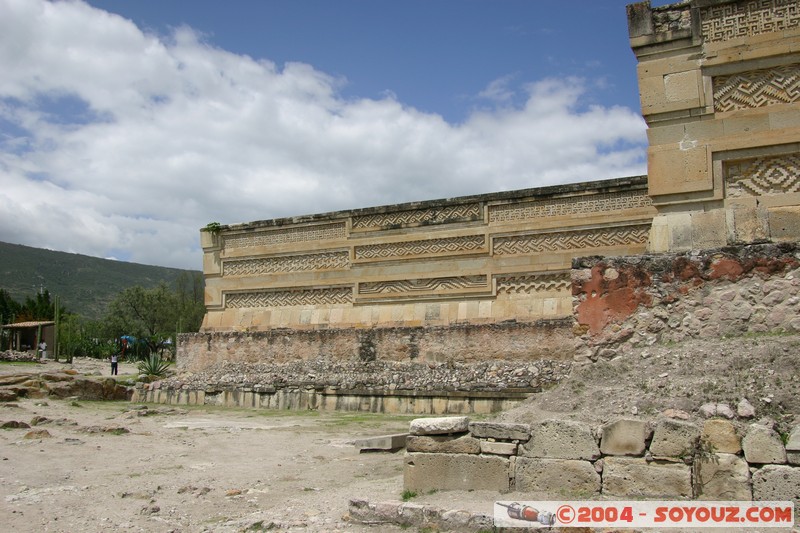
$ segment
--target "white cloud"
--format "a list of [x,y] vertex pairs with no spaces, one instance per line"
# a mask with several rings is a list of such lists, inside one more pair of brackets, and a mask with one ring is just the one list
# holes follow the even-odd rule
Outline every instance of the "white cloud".
[[0,179],[0,203],[11,208],[0,209],[0,240],[137,262],[200,269],[199,229],[212,220],[225,224],[367,206],[632,175],[644,172],[645,125],[638,113],[626,108],[585,107],[582,103],[591,80],[545,79],[514,88],[511,76],[495,80],[481,93],[494,107],[477,110],[462,124],[450,124],[438,116],[406,107],[391,93],[378,100],[347,100],[338,93],[344,82],[299,62],[280,66],[213,47],[189,28],[181,28],[165,38],[143,32],[131,22],[78,2],[45,2],[38,0],[0,0]]

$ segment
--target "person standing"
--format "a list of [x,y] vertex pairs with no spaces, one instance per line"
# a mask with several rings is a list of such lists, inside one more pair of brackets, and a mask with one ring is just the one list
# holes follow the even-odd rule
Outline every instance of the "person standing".
[[43,361],[47,359],[47,345],[46,343],[43,339],[39,344],[38,349],[39,347],[40,357]]
[[111,375],[118,375],[118,355],[119,354],[115,353],[111,355]]

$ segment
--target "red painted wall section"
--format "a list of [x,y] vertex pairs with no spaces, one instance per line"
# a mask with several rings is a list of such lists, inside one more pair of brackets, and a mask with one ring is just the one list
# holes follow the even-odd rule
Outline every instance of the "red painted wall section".
[[598,334],[611,322],[620,323],[636,311],[639,305],[651,306],[653,298],[648,290],[652,283],[650,274],[638,267],[629,265],[614,267],[601,262],[592,267],[590,277],[584,281],[573,281],[573,296],[578,296],[580,301],[575,310],[577,320],[580,325],[587,326],[591,334]]

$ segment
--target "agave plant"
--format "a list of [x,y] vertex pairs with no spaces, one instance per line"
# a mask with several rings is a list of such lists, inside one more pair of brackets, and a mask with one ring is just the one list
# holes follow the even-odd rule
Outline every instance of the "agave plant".
[[162,377],[166,376],[168,370],[171,362],[162,359],[158,354],[152,354],[138,363],[138,370],[140,374],[144,374],[149,376]]

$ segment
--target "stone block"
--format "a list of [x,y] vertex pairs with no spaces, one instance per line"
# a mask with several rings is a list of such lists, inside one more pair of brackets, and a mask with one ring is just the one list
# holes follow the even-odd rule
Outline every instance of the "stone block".
[[794,427],[792,431],[790,432],[788,440],[785,446],[786,452],[800,452],[800,425]]
[[514,443],[480,440],[480,452],[486,454],[503,455],[507,456],[516,455],[518,445]]
[[404,488],[408,490],[420,491],[439,490],[488,490],[506,493],[509,489],[509,480],[510,474],[509,459],[497,456],[488,456],[457,454],[449,454],[409,453],[405,455],[404,466]]
[[741,450],[741,441],[734,426],[730,421],[721,419],[710,419],[705,421],[703,428],[702,435],[703,440],[711,446],[714,452],[733,454],[738,454]]
[[410,435],[435,435],[444,434],[463,433],[468,430],[469,422],[469,418],[464,416],[458,416],[454,417],[421,418],[412,420],[410,424]]
[[770,235],[772,240],[780,242],[792,242],[800,240],[800,207],[794,206],[774,208],[769,209],[769,221]]
[[760,207],[749,206],[734,204],[727,209],[728,241],[732,244],[757,242],[769,239],[769,230],[767,210]]
[[672,194],[677,194],[713,190],[713,181],[708,166],[708,158],[706,145],[689,140],[679,143],[657,147],[651,146],[648,150],[648,181],[650,194],[654,196]]
[[684,421],[669,419],[663,419],[658,422],[654,431],[653,438],[649,448],[652,455],[657,458],[680,458],[692,455],[697,441],[700,436],[700,428],[694,424]]
[[647,423],[641,420],[629,419],[620,419],[603,426],[600,447],[600,451],[606,455],[628,455],[635,456],[642,455],[645,450],[645,443],[649,435],[649,428]]
[[749,463],[760,464],[783,464],[787,462],[786,451],[779,435],[772,428],[757,424],[751,424],[748,429],[742,441],[742,448],[744,452],[745,458]]
[[578,460],[517,457],[515,471],[516,491],[525,492],[542,492],[567,497],[586,497],[599,494],[601,486],[601,478],[590,461]]
[[711,457],[698,458],[695,462],[696,482],[698,489],[697,498],[703,500],[719,500],[723,501],[748,500],[752,499],[749,464],[738,455],[719,453]]
[[715,209],[710,211],[694,213],[692,215],[692,249],[710,249],[725,246],[727,243],[727,224],[726,213],[724,209]]
[[361,451],[394,451],[406,447],[407,440],[409,435],[406,432],[401,434],[396,434],[380,436],[363,439],[359,439],[355,441],[354,446]]
[[795,505],[795,514],[800,503],[800,468],[796,468],[783,465],[767,465],[754,472],[752,476],[753,496],[753,500],[764,501],[793,501]]
[[491,438],[503,440],[510,440],[527,441],[530,436],[530,426],[526,424],[486,422],[471,422],[469,425],[469,430],[472,436],[482,438]]
[[407,451],[412,452],[439,453],[450,453],[477,454],[481,452],[481,448],[480,441],[468,435],[458,436],[437,436],[410,436],[407,441]]
[[642,458],[606,457],[604,461],[602,488],[604,495],[609,496],[638,498],[687,499],[692,497],[691,468],[683,464],[670,462],[666,463],[655,461],[649,462]]
[[600,451],[590,425],[581,422],[565,420],[545,420],[538,424],[531,425],[531,436],[529,441],[520,447],[520,455],[528,457],[563,459],[573,459],[594,460],[600,456]]

